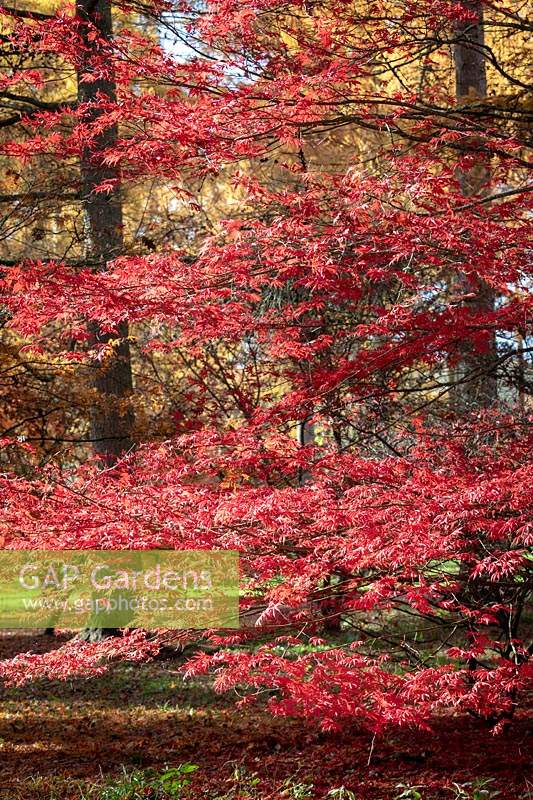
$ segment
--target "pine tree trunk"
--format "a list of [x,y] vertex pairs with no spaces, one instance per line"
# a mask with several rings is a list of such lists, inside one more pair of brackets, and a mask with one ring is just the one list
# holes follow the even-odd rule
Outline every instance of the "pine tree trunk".
[[[476,21],[461,21],[456,24],[455,36],[454,57],[457,104],[468,112],[468,104],[486,99],[487,89],[486,64],[484,50],[483,4],[478,0],[464,0],[461,5],[476,15]],[[457,410],[468,411],[493,405],[497,399],[496,363],[497,359],[495,332],[490,334],[484,353],[475,352],[467,342],[461,349],[461,362],[456,372],[457,384],[452,393],[452,399]],[[489,156],[481,151],[471,169],[458,171],[458,178],[464,195],[471,198],[484,193],[489,177]],[[455,282],[454,290],[464,294],[475,294],[473,301],[469,301],[470,308],[476,312],[490,312],[494,310],[495,296],[490,286],[479,280],[474,285],[470,278],[464,275]],[[477,146],[473,138],[470,145]]]

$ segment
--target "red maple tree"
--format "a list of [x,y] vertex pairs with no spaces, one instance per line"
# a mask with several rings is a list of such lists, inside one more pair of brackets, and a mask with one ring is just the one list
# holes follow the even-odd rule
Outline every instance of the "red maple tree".
[[[188,673],[214,670],[218,689],[248,686],[248,699],[268,690],[273,713],[319,719],[325,728],[337,729],[353,718],[375,732],[390,724],[424,724],[437,709],[460,707],[504,725],[530,696],[533,646],[528,642],[532,580],[531,418],[528,393],[531,264],[528,246],[527,105],[522,103],[523,81],[483,39],[484,28],[522,34],[524,20],[508,4],[430,0],[373,3],[249,1],[117,4],[125,16],[142,13],[188,44],[183,55],[124,25],[112,35],[102,26],[104,0],[88,14],[63,10],[49,19],[7,11],[13,44],[31,54],[57,52],[85,83],[115,87],[72,105],[28,112],[25,136],[4,141],[1,152],[13,158],[92,164],[108,173],[90,192],[110,196],[118,187],[150,176],[170,183],[181,202],[194,201],[187,187],[195,180],[227,174],[247,199],[247,212],[227,221],[192,254],[164,247],[150,255],[119,255],[102,264],[30,261],[5,267],[2,284],[11,325],[39,348],[53,322],[64,325],[65,345],[94,331],[87,358],[105,361],[125,326],[146,325],[143,348],[188,353],[186,413],[177,415],[175,440],[142,444],[111,465],[91,462],[74,468],[51,462],[28,477],[4,475],[1,524],[6,546],[17,548],[117,548],[238,549],[243,563],[243,618],[253,620],[236,633],[206,632],[216,651],[192,656]],[[159,640],[134,632],[100,644],[73,644],[45,656],[26,655],[0,666],[6,680],[98,670],[103,656],[149,657]],[[316,143],[342,136],[340,166],[321,162]],[[4,78],[5,91],[40,80],[34,69]],[[510,89],[495,98],[487,89],[487,67]]]

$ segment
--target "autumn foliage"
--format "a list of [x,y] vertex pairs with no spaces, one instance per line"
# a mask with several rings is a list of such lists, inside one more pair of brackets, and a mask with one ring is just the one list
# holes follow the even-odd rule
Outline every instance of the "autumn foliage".
[[[273,713],[315,719],[330,730],[354,721],[376,732],[390,725],[424,725],[441,709],[467,710],[501,728],[531,699],[532,514],[530,365],[531,273],[526,82],[516,62],[526,23],[515,4],[436,1],[285,3],[275,0],[207,2],[116,4],[115,34],[104,38],[97,21],[65,6],[49,17],[2,12],[7,39],[21,55],[21,69],[2,77],[2,91],[37,95],[46,70],[33,64],[51,53],[82,82],[109,81],[117,91],[96,93],[92,101],[32,107],[16,136],[3,132],[1,153],[22,166],[50,163],[66,170],[76,192],[76,164],[88,155],[112,174],[93,190],[107,196],[149,179],[171,188],[175,203],[200,216],[196,187],[216,184],[235,199],[235,212],[221,215],[210,232],[178,246],[158,241],[151,252],[125,252],[98,269],[86,260],[24,258],[3,268],[2,291],[8,326],[38,358],[54,343],[68,365],[104,364],[112,357],[124,322],[139,358],[180,359],[180,395],[169,418],[175,434],[157,442],[149,431],[112,466],[95,459],[37,458],[34,445],[3,437],[8,454],[25,447],[29,467],[2,474],[1,535],[7,548],[149,548],[238,549],[242,557],[242,630],[204,632],[211,647],[190,656],[187,673],[214,671],[217,689],[245,688],[247,702],[266,690]],[[0,672],[7,681],[21,682],[40,675],[90,673],[102,669],[102,658],[148,658],[172,635],[126,632],[122,638],[3,661]],[[479,23],[483,9],[488,95],[456,96],[452,53]],[[176,46],[138,32],[138,17],[163,25]],[[101,146],[102,132],[114,127],[118,133]]]

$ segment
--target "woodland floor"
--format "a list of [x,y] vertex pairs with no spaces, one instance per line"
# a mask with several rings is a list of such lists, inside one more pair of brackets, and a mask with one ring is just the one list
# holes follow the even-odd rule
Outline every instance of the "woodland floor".
[[[375,741],[371,753],[371,737],[354,729],[340,736],[323,734],[297,721],[274,719],[258,707],[236,711],[231,697],[214,695],[207,681],[183,682],[177,661],[171,660],[139,665],[117,664],[104,677],[60,683],[38,683],[19,689],[3,690],[0,696],[0,799],[5,800],[61,800],[68,798],[99,798],[100,787],[132,770],[159,770],[186,762],[198,765],[187,798],[322,798],[329,790],[343,786],[353,791],[358,800],[392,800],[402,794],[398,784],[417,786],[423,800],[460,797],[452,784],[464,785],[476,778],[492,778],[490,797],[506,800],[533,799],[533,718],[520,715],[511,731],[495,737],[474,719],[448,717],[436,721],[433,733],[397,733]],[[47,636],[0,635],[0,659],[29,650],[44,651],[61,643]],[[472,787],[465,787],[467,798],[474,797]]]

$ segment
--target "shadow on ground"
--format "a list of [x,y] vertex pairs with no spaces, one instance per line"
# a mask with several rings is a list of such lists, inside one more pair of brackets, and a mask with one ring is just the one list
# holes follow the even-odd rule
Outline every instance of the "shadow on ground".
[[[235,697],[215,695],[207,680],[183,681],[177,661],[169,660],[140,665],[117,664],[104,676],[91,679],[38,683],[18,689],[4,689],[0,696],[0,799],[5,800],[61,799],[82,797],[85,789],[127,769],[172,766],[186,761],[198,764],[193,798],[213,798],[229,790],[236,766],[241,774],[255,777],[255,797],[280,798],[284,781],[291,775],[294,781],[314,788],[310,797],[322,797],[330,788],[344,786],[352,789],[361,800],[390,800],[398,794],[398,782],[424,786],[423,800],[452,797],[449,786],[469,782],[474,776],[493,779],[492,788],[501,792],[497,800],[519,800],[533,797],[533,719],[520,715],[511,731],[496,737],[475,719],[446,717],[436,721],[433,732],[404,732],[373,740],[355,728],[340,735],[327,735],[293,720],[272,719],[261,705],[235,710]],[[27,635],[0,638],[0,658],[28,650],[43,652],[61,644],[63,640]]]

